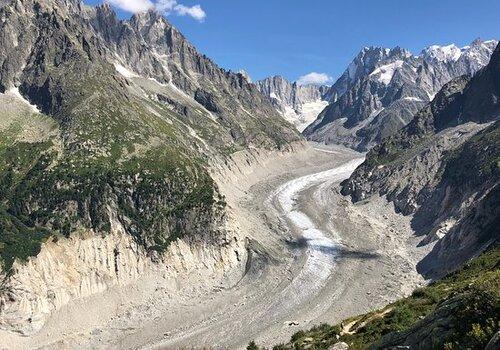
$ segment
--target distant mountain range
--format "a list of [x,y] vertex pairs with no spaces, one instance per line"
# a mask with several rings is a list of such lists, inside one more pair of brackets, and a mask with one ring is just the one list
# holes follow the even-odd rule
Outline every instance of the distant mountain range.
[[496,49],[489,64],[472,77],[462,76],[454,79],[443,87],[431,103],[420,110],[408,125],[372,149],[368,154],[366,160],[343,185],[342,194],[351,195],[354,201],[364,200],[374,195],[384,195],[394,203],[396,210],[406,215],[413,215],[412,225],[417,234],[424,236],[422,244],[437,241],[432,253],[419,264],[420,272],[431,277],[440,276],[483,251],[499,244],[500,202],[500,44]]
[[498,42],[494,40],[484,41],[477,39],[468,46],[459,48],[454,45],[444,46],[431,46],[425,49],[417,56],[404,49],[398,47],[391,49],[376,47],[364,48],[350,64],[346,70],[325,95],[329,97],[330,104],[323,110],[315,121],[303,131],[307,139],[330,144],[341,144],[362,151],[370,149],[384,138],[393,134],[410,122],[414,114],[432,100],[441,87],[452,79],[465,74],[471,75],[488,63],[491,55]]
[[[417,236],[421,237],[419,246],[433,244],[430,252],[417,264],[417,271],[434,283],[417,289],[410,295],[375,311],[349,318],[334,326],[323,325],[295,333],[289,342],[275,347],[283,350],[300,349],[457,349],[468,348],[492,350],[500,348],[500,340],[497,325],[499,320],[500,214],[500,44],[496,47],[490,61],[484,68],[478,69],[492,42],[475,41],[470,49],[458,49],[454,46],[429,48],[423,52],[423,67],[431,68],[427,60],[438,66],[445,65],[447,73],[465,54],[473,58],[464,58],[458,70],[465,69],[478,70],[473,77],[466,75],[456,77],[442,87],[430,102],[418,111],[407,125],[368,151],[365,162],[340,186],[342,194],[351,196],[354,202],[368,202],[373,197],[382,196],[393,203],[396,211],[411,218],[411,226]],[[392,84],[398,68],[406,65],[405,57],[416,60],[399,49],[396,59],[384,66],[373,66],[365,70],[363,66],[351,65],[351,78],[360,72],[372,74],[381,82]],[[347,77],[336,86],[341,101],[344,95]],[[429,87],[422,91],[432,96],[434,90]],[[377,58],[387,53],[377,50]]]
[[301,131],[316,119],[319,113],[328,105],[329,95],[328,96],[329,86],[307,85],[300,85],[296,82],[291,82],[281,76],[274,76],[255,82],[255,84],[260,92],[267,96],[285,119],[295,125],[298,130]]

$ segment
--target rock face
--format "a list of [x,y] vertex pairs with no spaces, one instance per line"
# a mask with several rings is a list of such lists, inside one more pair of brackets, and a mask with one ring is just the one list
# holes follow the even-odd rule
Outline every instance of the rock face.
[[432,252],[419,265],[420,271],[432,277],[445,273],[489,247],[498,244],[500,170],[498,160],[500,145],[500,47],[497,47],[488,65],[471,78],[464,76],[456,79],[444,86],[431,103],[418,112],[410,123],[395,135],[388,138],[369,152],[366,160],[343,185],[342,192],[357,201],[365,199],[376,193],[384,195],[395,204],[396,210],[405,214],[414,214],[413,225],[418,234],[425,235],[423,244],[438,240]]
[[295,82],[293,83],[280,76],[274,76],[256,82],[255,84],[262,94],[269,97],[271,101],[286,120],[295,125],[299,131],[305,129],[311,122],[315,120],[319,113],[327,106],[329,98],[327,93],[329,89],[327,86],[307,85],[299,85]]
[[119,21],[108,5],[89,7],[75,0],[0,1],[0,176],[0,328],[27,333],[38,330],[51,312],[70,300],[102,291],[114,285],[127,284],[146,272],[160,270],[173,279],[177,273],[206,268],[206,275],[220,275],[225,269],[240,266],[245,257],[244,239],[229,229],[225,201],[211,175],[210,166],[216,161],[222,162],[234,152],[251,148],[286,150],[301,137],[276,111],[271,102],[241,75],[224,71],[197,50],[158,13],[152,11],[136,15],[126,21]]
[[[5,329],[12,329],[25,334],[31,334],[43,326],[47,317],[55,310],[77,298],[89,297],[115,287],[126,287],[140,280],[162,280],[164,284],[174,290],[182,277],[189,275],[200,275],[199,284],[210,283],[210,279],[220,281],[223,275],[241,267],[242,262],[236,252],[243,253],[245,248],[241,242],[235,245],[224,242],[219,246],[213,242],[199,242],[180,240],[173,242],[166,253],[155,259],[121,227],[115,226],[109,235],[101,236],[89,232],[87,237],[74,236],[66,240],[52,241],[45,244],[36,259],[31,259],[26,263],[16,262],[13,267],[13,275],[9,282],[9,292],[1,294],[0,301],[3,305],[0,326]],[[194,284],[190,287],[200,287]]]
[[432,46],[422,51],[419,56],[414,56],[408,51],[397,47],[393,49],[376,48],[372,47],[363,49],[329,91],[327,95],[331,97],[331,103],[304,132],[307,138],[319,142],[341,144],[364,152],[377,144],[384,138],[392,135],[409,123],[415,113],[427,104],[444,85],[453,79],[462,75],[471,75],[487,64],[492,53],[498,42],[494,40],[484,41],[477,39],[468,46],[460,49],[453,45],[441,47]]

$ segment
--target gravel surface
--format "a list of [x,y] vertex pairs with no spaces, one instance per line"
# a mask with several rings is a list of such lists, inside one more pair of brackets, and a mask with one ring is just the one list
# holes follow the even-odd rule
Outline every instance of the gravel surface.
[[372,310],[409,293],[424,282],[414,266],[431,247],[417,248],[419,240],[411,231],[410,218],[395,214],[393,207],[380,197],[354,205],[339,193],[338,183],[347,177],[362,160],[363,155],[343,148],[333,147],[304,151],[297,155],[274,159],[221,185],[228,201],[233,229],[242,231],[248,238],[248,259],[245,270],[237,277],[229,275],[226,283],[203,289],[196,288],[165,292],[157,290],[151,278],[138,281],[137,285],[119,288],[70,304],[56,313],[40,333],[30,338],[11,336],[7,339],[13,348],[80,349],[102,348],[111,349],[167,349],[190,348],[242,349],[253,339],[261,345],[270,346],[287,341],[294,332],[323,322],[336,323],[344,318]]

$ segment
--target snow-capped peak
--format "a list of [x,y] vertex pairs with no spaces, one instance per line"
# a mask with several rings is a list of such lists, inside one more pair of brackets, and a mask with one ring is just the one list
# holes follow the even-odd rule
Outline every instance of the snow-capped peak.
[[444,62],[454,62],[458,60],[462,54],[463,50],[459,48],[454,44],[445,46],[433,45],[423,50],[423,54],[425,58],[433,59],[437,61]]
[[[460,48],[453,44],[444,46],[434,45],[430,46],[422,51],[422,56],[428,60],[434,60],[440,62],[456,62],[463,56],[471,58],[480,58],[480,56],[485,56],[489,61],[489,57],[499,41],[493,40],[483,41],[480,39],[476,39],[469,45]],[[483,65],[487,63],[487,61],[482,63]]]

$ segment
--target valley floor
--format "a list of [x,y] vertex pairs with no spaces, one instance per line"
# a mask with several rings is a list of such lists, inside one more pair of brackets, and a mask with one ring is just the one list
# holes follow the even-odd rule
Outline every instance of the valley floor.
[[362,159],[362,155],[342,148],[333,147],[320,150],[312,148],[298,156],[270,162],[265,169],[256,169],[248,181],[235,181],[224,188],[233,217],[243,231],[248,233],[249,258],[243,276],[228,276],[227,283],[205,290],[185,288],[173,295],[154,287],[153,280],[145,280],[135,286],[107,292],[65,307],[56,313],[41,332],[30,338],[0,334],[14,348],[42,348],[53,349],[72,348],[167,349],[212,347],[236,349],[243,348],[253,339],[264,347],[287,341],[293,333],[323,322],[336,323],[345,318],[377,308],[409,293],[424,282],[415,270],[415,265],[432,247],[417,247],[420,239],[412,235],[409,218],[394,213],[393,207],[382,198],[354,204],[339,194],[338,184],[350,174]]

